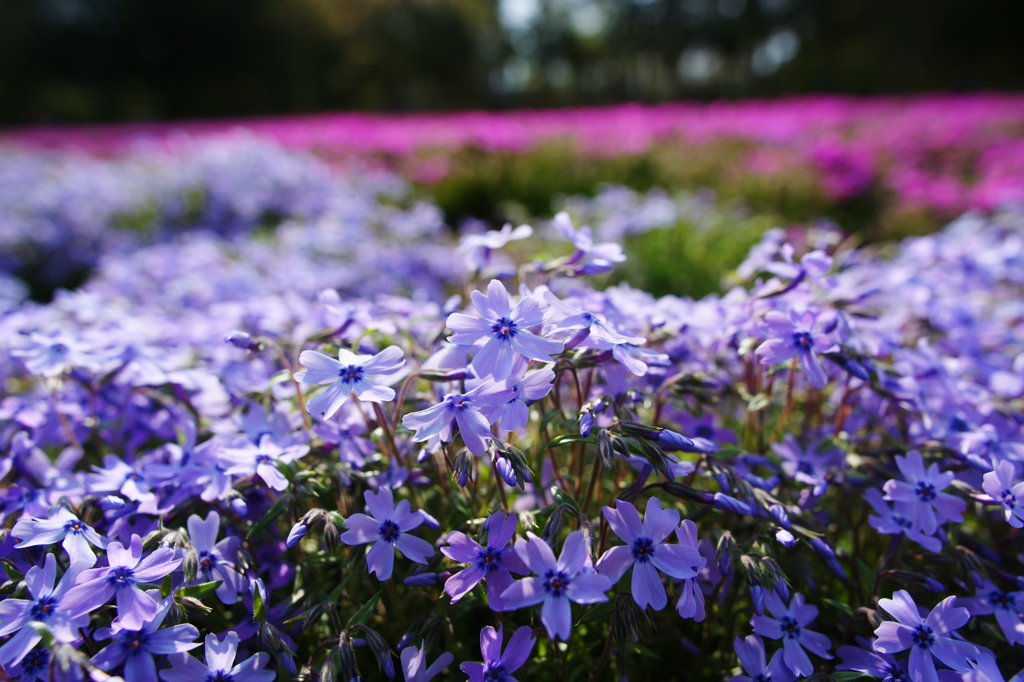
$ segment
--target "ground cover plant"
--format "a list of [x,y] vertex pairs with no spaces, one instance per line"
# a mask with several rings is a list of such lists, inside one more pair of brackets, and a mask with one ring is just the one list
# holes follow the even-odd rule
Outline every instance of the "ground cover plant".
[[[655,296],[627,284],[605,285],[640,258],[618,244],[684,220],[711,230],[731,215],[709,196],[607,189],[596,197],[569,197],[550,221],[452,235],[435,205],[417,200],[393,175],[338,176],[317,161],[248,141],[223,158],[216,143],[199,162],[138,176],[156,184],[139,197],[79,192],[77,200],[10,203],[6,224],[58,226],[58,255],[88,244],[89,281],[44,303],[30,302],[10,274],[0,317],[0,472],[4,476],[0,667],[10,679],[220,681],[399,679],[664,680],[667,668],[688,679],[1004,680],[1024,666],[1020,551],[1024,386],[1024,214],[1012,208],[964,215],[937,234],[861,248],[831,223],[764,230],[721,294]],[[188,212],[175,205],[187,178],[201,177],[205,197]],[[146,216],[121,233],[102,229],[123,216]],[[26,227],[17,244],[38,238]],[[122,161],[103,166],[116,178]]]

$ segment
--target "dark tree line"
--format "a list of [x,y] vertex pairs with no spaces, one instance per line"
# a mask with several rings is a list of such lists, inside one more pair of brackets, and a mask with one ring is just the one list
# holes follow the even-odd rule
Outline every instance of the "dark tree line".
[[1018,35],[1024,23],[1024,4],[1014,0],[497,0],[0,0],[0,123],[155,119],[289,113],[336,109],[392,111],[478,107],[541,106],[673,99],[760,96],[807,92],[891,93],[941,90],[1024,89],[1024,42]]

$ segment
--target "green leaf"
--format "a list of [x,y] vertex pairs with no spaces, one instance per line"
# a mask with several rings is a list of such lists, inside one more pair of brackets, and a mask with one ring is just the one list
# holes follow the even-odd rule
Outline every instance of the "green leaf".
[[162,598],[166,599],[171,593],[173,588],[173,584],[169,573],[164,579],[160,589],[161,589]]
[[608,601],[589,609],[577,623],[577,625],[590,623],[610,617],[615,612],[615,605],[614,601]]
[[259,622],[265,622],[267,617],[266,605],[264,603],[259,589],[252,589],[253,595],[253,601],[254,619]]
[[376,606],[380,598],[381,592],[378,591],[375,595],[368,600],[362,607],[351,616],[346,626],[347,627],[364,624],[369,617]]
[[278,518],[285,510],[286,497],[282,496],[275,503],[267,513],[250,529],[246,535],[247,539],[265,528]]
[[626,644],[626,648],[630,650],[634,653],[660,661],[663,660],[661,656],[651,649],[641,644],[628,641]]
[[18,582],[22,581],[24,578],[24,573],[20,572],[15,566],[13,562],[7,559],[0,560],[3,565],[3,569],[11,581]]
[[759,393],[752,398],[748,403],[748,412],[758,412],[768,407],[771,402],[770,396],[764,393]]
[[557,504],[567,504],[573,507],[578,513],[580,510],[580,506],[573,497],[556,486],[552,486],[549,491]]
[[847,604],[832,599],[822,598],[820,601],[833,609],[847,616],[853,616],[853,609]]
[[838,682],[851,682],[858,679],[865,678],[873,679],[870,675],[857,671],[840,671],[832,673],[832,678]]
[[573,434],[564,434],[556,437],[548,444],[547,448],[558,447],[567,444],[582,442],[592,444],[596,443],[596,438],[591,436],[584,437],[576,433]]
[[342,591],[351,578],[357,574],[353,572],[344,578],[330,594],[330,601],[333,602],[337,601],[338,597],[341,595]]
[[185,587],[180,590],[181,595],[195,598],[199,598],[216,590],[223,582],[223,580],[216,580],[218,581],[213,581]]

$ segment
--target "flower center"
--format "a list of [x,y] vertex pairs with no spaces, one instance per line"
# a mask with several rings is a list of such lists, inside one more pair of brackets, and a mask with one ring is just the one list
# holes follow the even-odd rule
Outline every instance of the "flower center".
[[1004,489],[1002,492],[1002,496],[1003,504],[1007,507],[1012,509],[1015,505],[1015,496],[1012,491],[1008,489]]
[[114,583],[116,587],[126,587],[134,584],[134,571],[130,568],[122,566],[118,566],[111,570],[109,579]]
[[204,551],[199,554],[199,562],[202,568],[207,569],[211,569],[215,567],[218,562],[216,557],[209,552]]
[[799,636],[801,631],[801,627],[795,618],[784,616],[779,619],[780,627],[782,629],[784,638],[789,639],[797,639]]
[[488,572],[496,571],[501,565],[501,556],[502,550],[498,549],[486,548],[479,552],[476,564]]
[[502,682],[508,678],[508,676],[503,665],[499,664],[492,667],[489,663],[484,672],[484,682]]
[[925,481],[921,481],[915,486],[915,491],[921,501],[926,502],[932,502],[936,497],[935,485]]
[[387,520],[381,524],[379,531],[379,535],[385,542],[394,543],[398,540],[401,535],[401,531],[397,524],[390,520]]
[[935,637],[932,628],[924,624],[920,624],[915,629],[912,636],[913,641],[915,646],[919,647],[920,649],[927,650],[931,648],[935,641]]
[[228,671],[219,670],[210,673],[205,679],[205,682],[233,682],[233,677]]
[[1000,610],[1004,610],[1008,611],[1015,607],[1015,600],[1011,594],[1000,590],[994,590],[989,596],[991,603]]
[[71,520],[66,523],[64,528],[67,532],[75,534],[81,534],[84,529],[84,524],[77,520]]
[[518,333],[518,328],[515,322],[508,318],[502,318],[498,319],[492,326],[492,332],[495,338],[502,340],[509,341]]
[[45,622],[54,615],[57,600],[52,597],[48,596],[40,599],[33,604],[30,610],[32,620]]
[[564,572],[551,569],[545,574],[544,590],[549,593],[554,597],[561,597],[571,581],[569,577]]
[[642,563],[647,563],[654,554],[655,550],[654,543],[650,538],[640,537],[633,544],[632,549],[632,553],[635,561]]
[[138,653],[145,652],[149,636],[143,631],[124,631],[121,640],[121,646],[128,651],[129,656]]
[[810,350],[812,343],[812,341],[810,333],[802,331],[798,331],[793,334],[793,340],[798,349],[803,350]]
[[257,465],[262,464],[271,464],[273,459],[269,456],[264,454],[258,454],[256,457],[256,461]]
[[34,679],[35,675],[31,674],[45,669],[49,663],[50,653],[48,649],[38,649],[29,652],[22,661],[22,679]]
[[344,384],[353,384],[362,380],[364,372],[364,369],[360,366],[354,365],[350,365],[341,368],[339,372],[339,377]]

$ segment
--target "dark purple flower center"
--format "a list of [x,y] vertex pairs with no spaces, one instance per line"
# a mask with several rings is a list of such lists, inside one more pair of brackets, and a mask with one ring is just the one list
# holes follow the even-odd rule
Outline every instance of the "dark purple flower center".
[[1016,602],[1012,594],[999,590],[995,590],[990,593],[989,598],[991,602],[998,610],[1007,611],[1015,610]]
[[632,554],[635,561],[642,563],[647,563],[655,553],[655,547],[653,541],[649,538],[643,537],[639,537],[634,542],[632,546]]
[[912,520],[906,517],[897,514],[893,514],[891,518],[896,524],[898,526],[905,529],[910,529],[913,525]]
[[543,587],[553,597],[561,597],[572,580],[563,572],[555,569],[551,569],[546,572]]
[[784,639],[798,639],[801,632],[801,627],[795,618],[788,616],[784,616],[778,620],[782,631]]
[[56,608],[57,600],[51,596],[47,596],[40,599],[33,604],[30,610],[32,620],[46,622],[54,615]]
[[800,461],[797,466],[797,471],[809,475],[813,473],[813,466],[809,462],[805,461]]
[[501,565],[502,550],[488,547],[480,551],[476,561],[476,565],[488,572],[496,571]]
[[69,521],[65,524],[65,531],[75,534],[79,534],[84,533],[85,525],[76,519]]
[[272,464],[272,459],[270,456],[263,454],[258,454],[256,457],[256,461],[257,465],[262,464]]
[[810,332],[798,331],[793,333],[793,342],[796,347],[801,350],[810,350],[812,345],[812,340]]
[[364,373],[364,369],[360,366],[354,365],[350,365],[341,368],[339,372],[340,381],[345,384],[355,384],[362,380]]
[[205,679],[205,682],[233,682],[233,676],[227,671],[218,670],[210,673]]
[[109,580],[118,588],[134,585],[134,573],[133,569],[123,566],[119,566],[111,569],[109,576]]
[[932,502],[936,497],[936,493],[935,486],[929,482],[925,481],[919,481],[915,488],[915,492],[921,501],[926,502]]
[[507,679],[508,679],[509,675],[506,671],[503,665],[499,663],[495,665],[487,664],[484,671],[484,682],[502,682]]
[[495,338],[505,341],[510,341],[518,333],[518,328],[515,322],[508,318],[503,317],[498,319],[492,326],[492,332]]
[[119,644],[127,653],[130,656],[140,653],[146,653],[149,638],[149,634],[144,631],[123,631],[119,638]]
[[48,649],[38,649],[29,652],[22,661],[22,679],[36,679],[37,673],[47,668],[49,663],[50,653]]
[[770,674],[766,671],[759,674],[753,678],[756,682],[771,682],[772,679]]
[[401,537],[401,530],[397,524],[390,520],[386,520],[381,525],[379,531],[379,535],[385,542],[394,543]]
[[208,571],[217,566],[218,562],[217,558],[211,553],[207,551],[204,551],[199,554],[199,564],[203,569]]
[[932,628],[922,623],[915,628],[912,637],[915,646],[925,650],[929,650],[935,642],[935,637]]
[[1016,499],[1011,489],[1004,489],[1002,492],[1002,500],[1004,505],[1009,508],[1015,507]]

